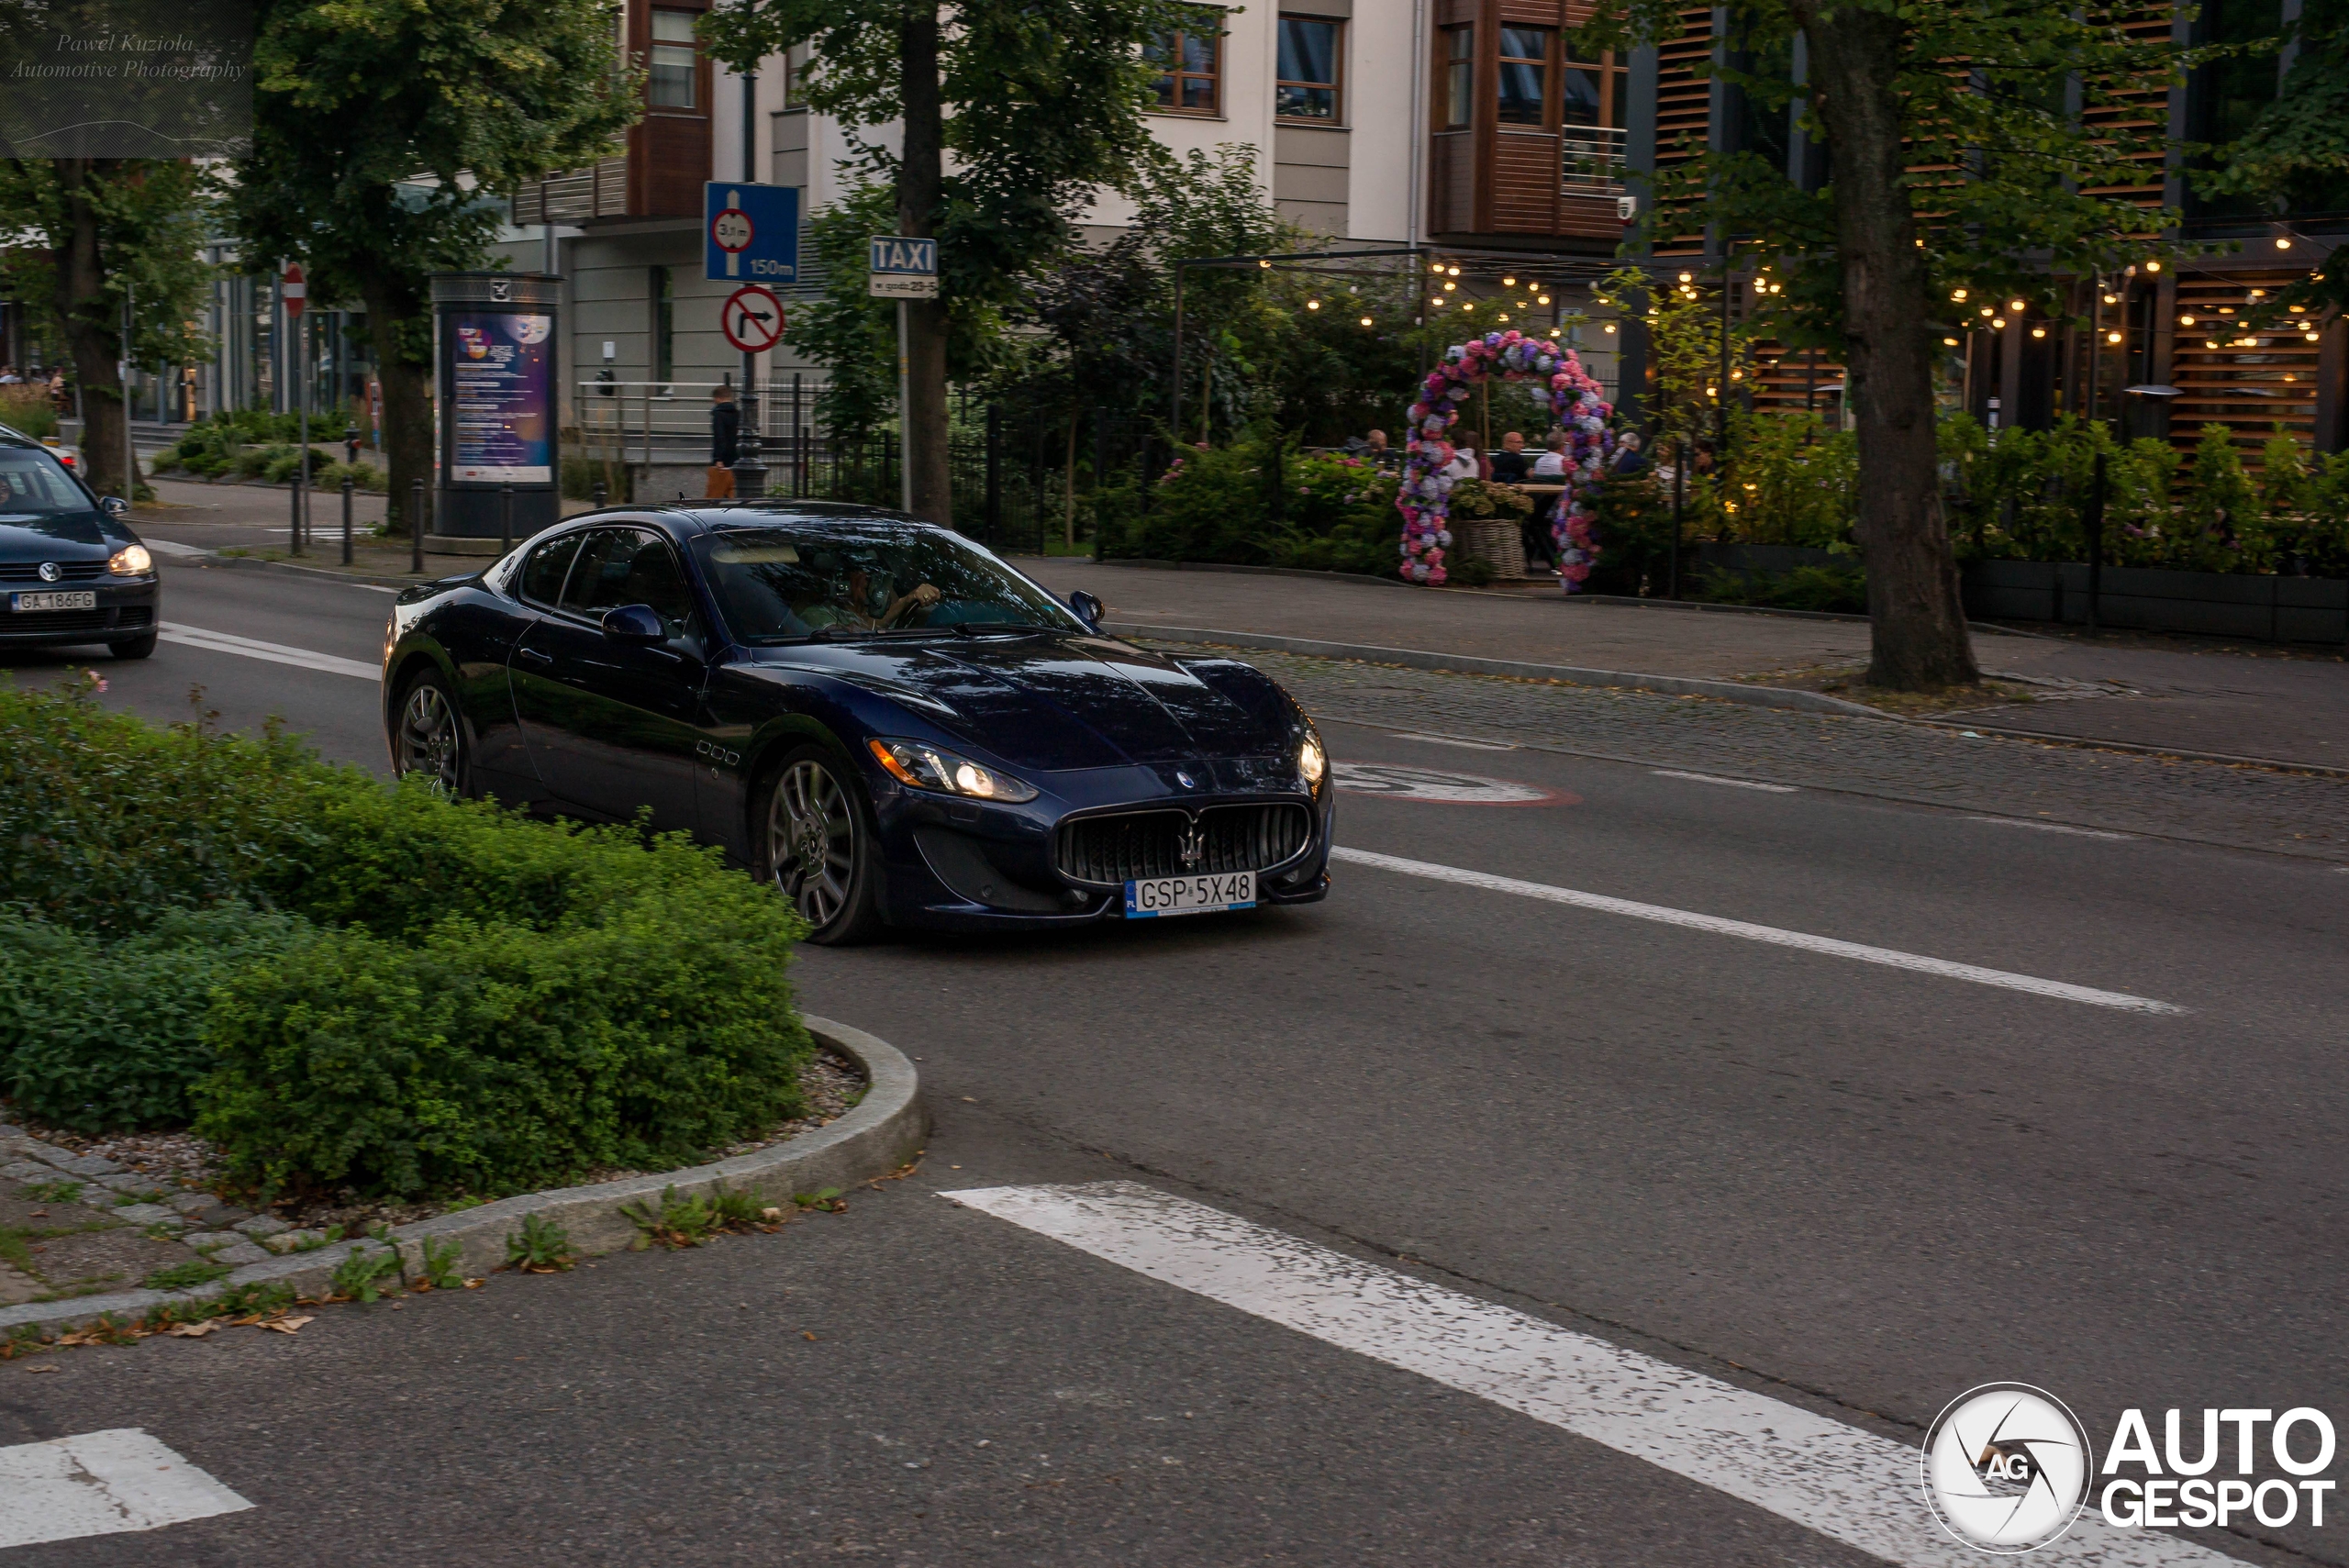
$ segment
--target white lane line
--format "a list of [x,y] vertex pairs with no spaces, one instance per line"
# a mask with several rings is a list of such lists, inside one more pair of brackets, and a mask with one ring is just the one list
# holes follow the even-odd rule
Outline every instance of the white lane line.
[[1967,819],[1973,821],[2106,840],[2132,841],[2137,836],[2122,832],[2089,829],[2065,825],[2017,818],[1988,816],[1971,816]]
[[200,556],[211,553],[209,549],[149,536],[144,536],[144,542],[150,550],[168,556]]
[[1430,733],[1407,732],[1396,734],[1395,739],[1490,751],[1508,751],[1520,749],[1518,744],[1476,740]]
[[1772,793],[1798,793],[1798,787],[1680,771],[1651,769],[1652,774],[1687,781],[1731,786]]
[[380,666],[309,650],[252,639],[165,621],[158,633],[165,642],[224,652],[247,658],[380,682]]
[[[1918,1449],[1581,1333],[1316,1246],[1138,1184],[1116,1182],[1073,1186],[1003,1187],[947,1192],[941,1195],[1181,1289],[1504,1407],[1657,1466],[1906,1568],[1979,1568],[1986,1559],[1943,1532],[1920,1496]],[[2032,1553],[2033,1568],[2241,1568],[2237,1562],[2172,1536],[2108,1527],[2091,1506],[2067,1536]]]
[[253,1505],[141,1429],[120,1429],[0,1449],[0,1548],[149,1529],[250,1508]]
[[1839,940],[1340,846],[1331,849],[1331,859],[1378,869],[1791,948],[2056,998],[2144,1014],[2176,1015],[2188,1010],[2166,1002]]

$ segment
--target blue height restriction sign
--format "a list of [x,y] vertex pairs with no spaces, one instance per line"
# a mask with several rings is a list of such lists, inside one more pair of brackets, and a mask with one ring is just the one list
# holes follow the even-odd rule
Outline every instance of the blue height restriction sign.
[[705,185],[705,243],[706,276],[709,281],[789,284],[796,282],[799,231],[799,191],[798,187],[711,181]]

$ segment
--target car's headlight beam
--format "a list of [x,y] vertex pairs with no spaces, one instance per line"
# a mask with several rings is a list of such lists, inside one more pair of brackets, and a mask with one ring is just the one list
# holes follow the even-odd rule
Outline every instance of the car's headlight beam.
[[108,571],[111,574],[131,576],[147,574],[154,569],[151,553],[142,545],[131,544],[113,555],[108,562]]
[[1297,761],[1299,774],[1317,794],[1328,771],[1326,755],[1318,737],[1308,734],[1300,746]]
[[946,749],[914,740],[874,739],[867,745],[881,767],[900,783],[916,789],[1007,803],[1020,803],[1034,799],[1040,792],[1023,781],[975,762]]

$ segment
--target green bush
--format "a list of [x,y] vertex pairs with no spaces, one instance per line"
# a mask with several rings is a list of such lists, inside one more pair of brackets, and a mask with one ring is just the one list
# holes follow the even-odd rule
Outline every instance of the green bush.
[[227,983],[207,1029],[220,1065],[201,1088],[198,1129],[222,1145],[231,1175],[266,1189],[347,1184],[370,1195],[518,1190],[555,1184],[590,1168],[669,1164],[773,1125],[800,1109],[795,1071],[811,1047],[791,1015],[785,968],[796,928],[779,901],[744,877],[690,900],[641,899],[589,923],[551,931],[448,919],[411,947],[347,929],[306,950],[297,963],[246,969]]
[[1397,480],[1358,459],[1336,453],[1306,454],[1269,435],[1257,435],[1223,448],[1184,447],[1150,490],[1145,509],[1141,485],[1131,480],[1114,481],[1095,494],[1093,513],[1111,555],[1387,574],[1398,562],[1401,517],[1394,506]]
[[351,478],[357,491],[368,493],[384,493],[387,487],[384,472],[368,462],[346,463],[337,460],[325,462],[315,470],[314,482],[320,490],[337,491],[345,478]]
[[58,435],[58,416],[44,389],[22,384],[0,388],[0,425],[5,425],[23,435],[37,440]]
[[1710,602],[1815,611],[1865,613],[1867,606],[1865,572],[1855,564],[1850,567],[1800,566],[1782,573],[1742,573],[1716,569],[1708,570],[1691,597]]
[[[328,764],[280,736],[227,737],[196,721],[162,729],[95,706],[87,688],[32,693],[0,684],[1,906],[18,911],[11,940],[60,956],[58,986],[31,1004],[65,1016],[29,1060],[17,1042],[10,1070],[52,1106],[107,1121],[177,1119],[189,1102],[239,1177],[274,1188],[357,1186],[370,1193],[503,1190],[562,1180],[591,1167],[686,1157],[777,1121],[796,1108],[796,1067],[812,1047],[792,1014],[785,965],[803,926],[779,895],[680,837],[546,822]],[[160,1029],[148,1054],[113,1068],[96,1059],[145,1023]],[[210,1001],[189,1040],[198,995]]]
[[287,953],[317,932],[309,923],[291,915],[258,912],[239,903],[197,912],[173,911],[146,932],[109,944],[92,934],[0,909],[0,1084],[18,1108],[52,1124],[92,1134],[125,1129],[184,1126],[194,1115],[188,1092],[215,1064],[203,1028],[215,988],[249,964]]

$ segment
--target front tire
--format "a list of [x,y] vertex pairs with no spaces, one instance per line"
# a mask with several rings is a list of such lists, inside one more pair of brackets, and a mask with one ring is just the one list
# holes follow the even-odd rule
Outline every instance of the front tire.
[[151,629],[142,636],[126,640],[113,642],[108,645],[112,657],[118,660],[141,660],[150,657],[158,647],[159,634],[157,630]]
[[443,676],[429,669],[415,677],[402,692],[393,745],[395,772],[401,776],[417,775],[426,779],[437,792],[455,798],[464,794],[467,759],[463,730],[456,702]]
[[855,774],[833,751],[813,745],[797,748],[782,759],[756,801],[755,865],[810,926],[807,940],[821,945],[848,945],[869,939],[880,927],[880,857],[872,816]]

